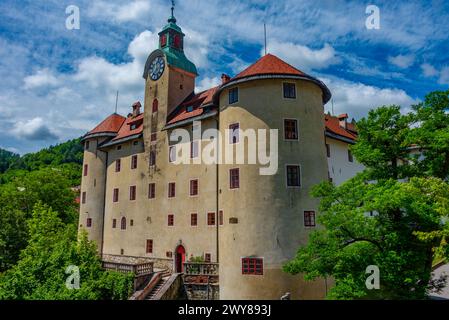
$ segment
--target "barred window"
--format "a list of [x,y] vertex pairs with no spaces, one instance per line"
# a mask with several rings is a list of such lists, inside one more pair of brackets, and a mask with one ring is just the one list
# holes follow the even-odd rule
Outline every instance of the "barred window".
[[198,179],[194,179],[196,180],[190,180],[190,196],[194,196],[198,195],[199,191],[198,186]]
[[92,225],[92,218],[87,218],[86,225],[86,227],[90,228]]
[[153,253],[153,240],[151,239],[147,239],[146,242],[146,253],[151,254],[149,253]]
[[296,87],[294,83],[285,83],[284,82],[283,87],[284,98],[293,99],[297,98],[296,97]]
[[207,215],[207,222],[208,226],[214,226],[215,224],[215,212],[209,212]]
[[301,183],[300,182],[300,166],[298,165],[288,165],[286,168],[287,182],[287,186],[290,187],[300,187]]
[[198,224],[198,217],[197,213],[192,213],[191,216],[191,226],[197,226]]
[[238,189],[239,187],[239,169],[237,168],[233,169],[230,169],[230,189]]
[[307,227],[314,227],[316,226],[315,219],[315,211],[304,211],[304,225]]
[[242,258],[242,274],[245,275],[263,275],[263,259],[261,258]]
[[169,214],[168,217],[168,226],[174,226],[174,216],[173,214]]
[[284,122],[284,136],[286,140],[298,140],[298,121],[295,119],[285,119]]

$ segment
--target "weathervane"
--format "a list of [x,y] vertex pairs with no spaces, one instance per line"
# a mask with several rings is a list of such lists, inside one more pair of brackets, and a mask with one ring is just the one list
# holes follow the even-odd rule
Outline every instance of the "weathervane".
[[174,0],[170,1],[172,2],[171,13],[172,11],[172,18],[174,16],[174,12],[175,4]]

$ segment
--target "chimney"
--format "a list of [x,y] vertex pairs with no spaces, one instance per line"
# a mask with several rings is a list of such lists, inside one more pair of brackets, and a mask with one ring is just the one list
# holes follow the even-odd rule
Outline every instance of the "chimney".
[[229,75],[225,74],[222,74],[221,78],[222,82],[222,84],[224,84],[230,81],[230,79],[231,79]]
[[344,113],[346,114],[341,114],[338,116],[340,128],[341,127],[345,129],[347,129],[347,124],[348,114]]
[[138,100],[138,102],[136,102],[132,105],[133,113],[132,111],[132,116],[135,117],[139,115],[140,115],[141,104]]

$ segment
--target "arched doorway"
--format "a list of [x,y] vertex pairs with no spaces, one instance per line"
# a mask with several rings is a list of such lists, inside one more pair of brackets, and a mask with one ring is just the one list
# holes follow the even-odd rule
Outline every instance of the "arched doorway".
[[180,245],[176,248],[175,259],[175,272],[178,273],[182,273],[184,268],[183,264],[185,261],[185,248],[181,245]]

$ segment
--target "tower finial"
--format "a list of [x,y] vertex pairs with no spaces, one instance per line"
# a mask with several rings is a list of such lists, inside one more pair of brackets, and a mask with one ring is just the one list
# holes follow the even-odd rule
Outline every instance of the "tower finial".
[[176,23],[176,18],[174,16],[175,3],[174,0],[170,1],[172,2],[171,12],[171,16],[168,21],[169,23],[171,22]]

